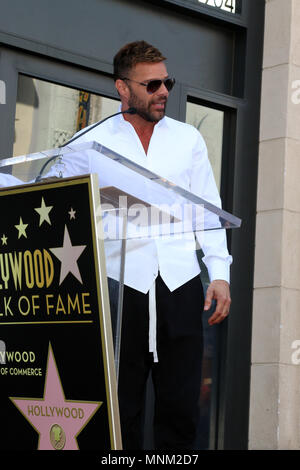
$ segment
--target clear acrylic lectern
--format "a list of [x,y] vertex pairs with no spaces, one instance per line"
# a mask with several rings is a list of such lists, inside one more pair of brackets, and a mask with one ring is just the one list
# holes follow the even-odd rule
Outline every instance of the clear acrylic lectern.
[[[41,152],[0,160],[0,184],[1,188],[48,181],[52,178],[68,178],[88,174],[98,174],[101,205],[94,210],[102,223],[102,233],[106,262],[106,270],[109,281],[110,308],[117,311],[117,323],[114,327],[114,337],[116,369],[118,375],[120,336],[120,329],[122,314],[122,296],[124,281],[126,284],[126,254],[133,251],[135,245],[146,239],[180,237],[196,237],[201,246],[201,236],[208,231],[241,227],[241,220],[160,176],[142,167],[125,157],[96,142],[74,144]],[[126,246],[130,240],[130,248]]]

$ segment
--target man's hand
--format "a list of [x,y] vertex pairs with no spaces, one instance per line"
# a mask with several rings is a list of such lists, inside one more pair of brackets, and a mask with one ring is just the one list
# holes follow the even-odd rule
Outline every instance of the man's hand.
[[216,308],[214,313],[208,320],[209,325],[217,324],[221,322],[228,316],[231,302],[230,292],[229,285],[225,280],[213,280],[207,290],[204,308],[205,311],[209,310],[211,306],[212,300],[217,300]]

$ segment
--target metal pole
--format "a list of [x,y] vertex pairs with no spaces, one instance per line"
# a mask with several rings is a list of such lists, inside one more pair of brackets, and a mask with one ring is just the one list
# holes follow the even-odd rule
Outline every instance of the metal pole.
[[122,316],[123,310],[123,304],[124,282],[125,261],[126,249],[127,223],[127,211],[122,214],[122,239],[121,243],[120,266],[120,273],[119,286],[118,299],[117,318],[116,327],[115,350],[115,363],[117,384],[118,384],[119,374],[120,353],[121,343]]

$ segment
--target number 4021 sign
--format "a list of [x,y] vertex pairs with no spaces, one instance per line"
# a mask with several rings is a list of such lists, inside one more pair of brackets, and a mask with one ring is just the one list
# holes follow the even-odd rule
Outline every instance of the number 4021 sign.
[[233,13],[237,12],[236,11],[236,0],[198,0],[200,4],[201,3],[206,4],[206,5],[215,7]]

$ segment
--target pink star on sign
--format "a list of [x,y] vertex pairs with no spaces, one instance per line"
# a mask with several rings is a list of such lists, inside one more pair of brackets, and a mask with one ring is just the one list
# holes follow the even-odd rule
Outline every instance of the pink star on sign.
[[46,374],[44,394],[44,398],[40,399],[34,399],[10,397],[10,399],[39,434],[38,450],[78,450],[77,436],[100,407],[103,402],[91,402],[66,400],[64,394],[51,346],[49,345],[47,369]]

